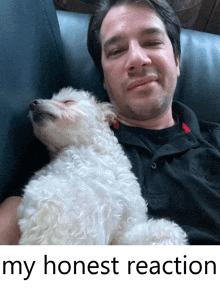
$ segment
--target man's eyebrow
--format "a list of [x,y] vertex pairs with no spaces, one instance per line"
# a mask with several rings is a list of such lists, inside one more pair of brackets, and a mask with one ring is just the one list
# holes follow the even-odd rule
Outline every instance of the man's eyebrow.
[[104,48],[105,49],[106,49],[110,46],[118,42],[123,39],[123,36],[121,35],[116,35],[112,37],[111,37],[105,41],[103,46]]
[[142,29],[141,33],[139,34],[144,35],[149,35],[147,34],[152,35],[164,35],[164,31],[162,29],[154,27],[150,28],[146,28]]
[[[155,27],[152,27],[148,28],[144,28],[140,31],[140,35],[164,35],[164,31],[162,29]],[[105,41],[104,46],[103,44],[104,49],[106,49],[110,46],[118,42],[124,38],[122,35],[116,35],[112,37],[111,37]]]

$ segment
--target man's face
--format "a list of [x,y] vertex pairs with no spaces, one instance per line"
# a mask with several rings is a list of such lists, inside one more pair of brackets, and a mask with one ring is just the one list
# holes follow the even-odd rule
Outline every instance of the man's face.
[[118,115],[126,119],[133,119],[143,121],[155,118],[167,111],[170,110],[178,76],[179,76],[179,60],[175,61],[172,45],[166,32],[164,24],[154,11],[148,7],[132,4],[113,7],[108,13],[104,19],[101,28],[102,66],[104,74],[104,85],[111,101],[116,107]]

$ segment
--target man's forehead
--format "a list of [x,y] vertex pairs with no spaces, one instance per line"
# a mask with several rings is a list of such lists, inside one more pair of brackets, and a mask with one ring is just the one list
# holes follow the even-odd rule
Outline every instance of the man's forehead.
[[112,8],[107,14],[103,21],[100,32],[101,40],[102,44],[106,43],[110,44],[123,38],[126,34],[126,31],[129,35],[129,26],[131,26],[134,31],[136,28],[136,32],[140,35],[162,34],[166,33],[164,24],[157,14],[150,8],[146,6],[135,5],[131,5],[117,6]]

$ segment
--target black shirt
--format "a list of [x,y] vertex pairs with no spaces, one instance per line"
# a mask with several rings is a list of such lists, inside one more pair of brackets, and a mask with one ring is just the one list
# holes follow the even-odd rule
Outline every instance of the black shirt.
[[220,125],[215,123],[199,122],[194,113],[187,107],[181,103],[173,102],[173,112],[180,122],[172,127],[161,130],[147,130],[142,128],[130,127],[120,124],[118,129],[113,129],[124,150],[131,162],[133,170],[141,186],[143,196],[147,201],[149,215],[155,218],[159,218],[164,217],[174,221],[178,224],[187,232],[190,244],[220,244]]

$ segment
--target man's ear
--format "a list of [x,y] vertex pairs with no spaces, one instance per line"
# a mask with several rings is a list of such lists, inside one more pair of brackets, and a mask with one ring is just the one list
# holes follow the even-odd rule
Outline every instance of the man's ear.
[[180,74],[180,58],[178,58],[180,57],[176,58],[175,63],[176,61],[177,71],[177,75],[179,78]]

